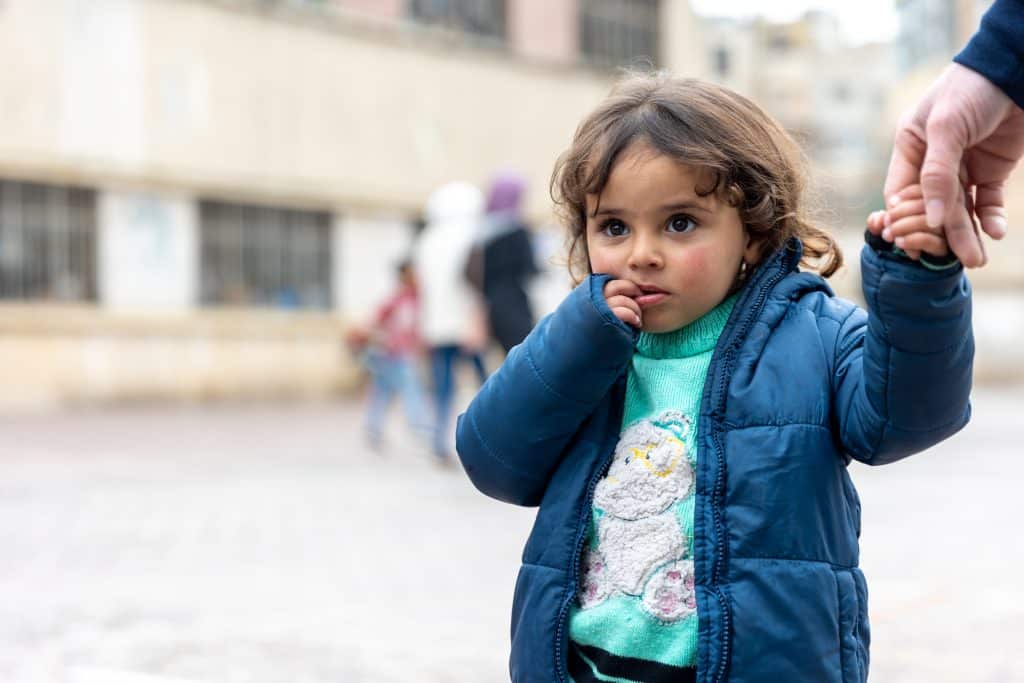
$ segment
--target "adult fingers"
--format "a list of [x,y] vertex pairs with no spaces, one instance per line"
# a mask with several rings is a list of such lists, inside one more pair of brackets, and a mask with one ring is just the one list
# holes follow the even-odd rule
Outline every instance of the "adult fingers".
[[896,133],[883,191],[884,196],[887,200],[902,189],[918,182],[920,167],[923,162],[926,148],[923,136],[923,131],[916,122],[916,113],[904,115],[901,121]]
[[927,148],[921,172],[921,183],[924,196],[925,212],[928,226],[932,228],[944,226],[949,246],[966,267],[976,267],[984,264],[985,257],[983,249],[970,217],[965,215],[958,203],[958,198],[962,201],[959,173],[962,157],[968,134],[963,115],[953,110],[952,106],[934,110],[927,124]]
[[921,169],[921,182],[928,225],[934,228],[948,223],[956,218],[954,205],[959,185],[959,173],[968,135],[967,126],[963,115],[952,105],[934,109],[926,124],[926,135],[927,145]]
[[1007,231],[1007,219],[1004,204],[1004,185],[1002,181],[976,186],[975,211],[980,221],[982,230],[990,237],[994,239],[1002,239]]
[[961,206],[952,221],[946,224],[945,234],[950,250],[954,252],[965,267],[972,268],[983,266],[987,261],[987,255],[977,226],[974,221],[973,211],[963,211]]

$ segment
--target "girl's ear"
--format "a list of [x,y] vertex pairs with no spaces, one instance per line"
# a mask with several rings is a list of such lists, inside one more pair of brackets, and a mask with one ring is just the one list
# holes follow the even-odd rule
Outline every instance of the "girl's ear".
[[746,243],[743,254],[743,258],[744,262],[751,266],[757,265],[761,257],[761,240],[757,239],[748,232],[746,234]]

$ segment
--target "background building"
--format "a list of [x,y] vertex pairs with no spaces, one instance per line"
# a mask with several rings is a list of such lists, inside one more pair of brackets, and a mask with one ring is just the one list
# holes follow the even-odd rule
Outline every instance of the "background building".
[[608,91],[614,66],[641,59],[699,76],[694,21],[684,0],[383,0],[4,0],[0,10],[0,116],[0,316],[0,402],[19,405],[134,398],[330,393],[346,383],[350,368],[339,342],[345,321],[366,314],[388,286],[393,262],[408,248],[415,220],[430,190],[454,178],[483,183],[496,167],[512,165],[531,179],[529,203],[538,220],[549,220],[547,182],[554,158],[567,146],[579,117]]
[[[482,184],[496,168],[515,167],[530,178],[528,202],[535,225],[552,226],[548,181],[554,159],[567,145],[581,116],[605,95],[620,65],[651,64],[724,83],[756,99],[797,137],[813,162],[812,180],[824,223],[839,230],[852,266],[834,280],[842,294],[858,296],[856,256],[865,214],[881,205],[881,187],[898,114],[915,101],[972,33],[989,2],[974,0],[902,0],[896,4],[903,30],[892,44],[849,45],[842,40],[834,15],[816,10],[788,23],[695,17],[687,0],[1,0],[0,10],[0,145],[0,407],[137,399],[329,394],[353,383],[355,368],[339,343],[347,323],[366,317],[390,285],[392,266],[409,248],[425,199],[438,185],[458,178]],[[1009,238],[991,249],[992,265],[971,275],[978,289],[979,376],[1002,377],[1024,371],[1024,357],[1006,355],[1023,332],[1024,232],[1011,227]],[[556,267],[537,290],[542,310],[560,297],[566,281]],[[1011,216],[1024,216],[1024,176],[1020,171],[1006,194]],[[540,230],[537,240],[543,261],[562,245],[558,230]]]
[[883,132],[877,121],[885,114],[890,77],[894,70],[892,45],[884,44],[847,45],[841,38],[836,16],[822,11],[813,11],[794,22],[776,23],[765,20],[710,19],[704,35],[709,74],[716,80],[749,96],[775,116],[802,145],[812,164],[811,186],[822,210],[820,220],[841,231],[860,234],[866,213],[880,207],[880,189],[885,173],[890,131]]
[[[1008,235],[999,242],[987,240],[989,263],[983,268],[972,271],[970,277],[975,293],[974,310],[975,332],[978,348],[975,373],[978,378],[1002,382],[1020,380],[1024,375],[1024,351],[1018,341],[1024,333],[1024,268],[1024,231],[1017,229],[1024,214],[1024,171],[1019,166],[1011,176],[1004,193],[1010,223]],[[910,109],[949,63],[950,59],[965,45],[979,25],[981,17],[992,4],[991,0],[901,0],[895,4],[899,15],[900,32],[896,42],[900,72],[891,84],[887,114],[880,122],[883,130],[893,130],[901,114]],[[920,30],[927,25],[931,30]]]
[[[962,49],[976,29],[984,12],[992,5],[991,0],[902,0],[896,4],[900,21],[900,34],[896,42],[898,47],[899,77],[892,83],[890,105],[883,126],[894,126],[900,114],[909,109],[948,64],[951,57]],[[1014,229],[1016,218],[1024,216],[1024,175],[1019,168],[1012,176],[1005,192],[1008,213],[1011,218],[1010,232],[1002,242],[990,244],[990,265],[971,274],[975,284],[991,289],[1018,289],[1024,286],[1024,270],[1020,266],[1024,257],[1024,233]],[[934,30],[924,31],[916,29],[924,21]]]

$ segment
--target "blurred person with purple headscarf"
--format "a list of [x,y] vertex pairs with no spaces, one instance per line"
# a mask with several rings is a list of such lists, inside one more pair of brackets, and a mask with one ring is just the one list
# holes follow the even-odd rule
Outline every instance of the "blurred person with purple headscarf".
[[434,441],[434,451],[440,464],[454,464],[449,452],[452,439],[451,416],[455,389],[455,366],[463,361],[471,363],[481,384],[487,378],[481,352],[486,343],[486,335],[482,302],[465,277],[466,264],[483,216],[484,196],[480,189],[470,183],[459,181],[440,186],[429,196],[425,209],[425,225],[413,250],[420,290],[421,313],[420,322],[421,335],[429,353],[436,415]]
[[484,297],[491,335],[502,347],[506,353],[525,338],[533,327],[534,319],[527,291],[528,282],[537,272],[529,230],[522,214],[522,206],[526,185],[523,175],[512,171],[503,171],[493,178],[488,194],[484,218],[467,267],[467,276]]

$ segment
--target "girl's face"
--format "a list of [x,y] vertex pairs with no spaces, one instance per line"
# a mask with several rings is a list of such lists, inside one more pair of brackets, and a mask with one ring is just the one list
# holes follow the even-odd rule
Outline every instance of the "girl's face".
[[600,196],[586,196],[586,240],[592,272],[609,274],[616,279],[630,280],[646,293],[636,299],[642,308],[642,329],[647,332],[666,332],[678,329],[701,317],[725,299],[737,277],[743,260],[752,265],[757,257],[757,245],[750,240],[735,208],[721,201],[713,194],[703,197],[697,194],[698,187],[707,187],[708,181],[698,169],[678,162],[637,142],[622,152],[612,168],[607,182]]

